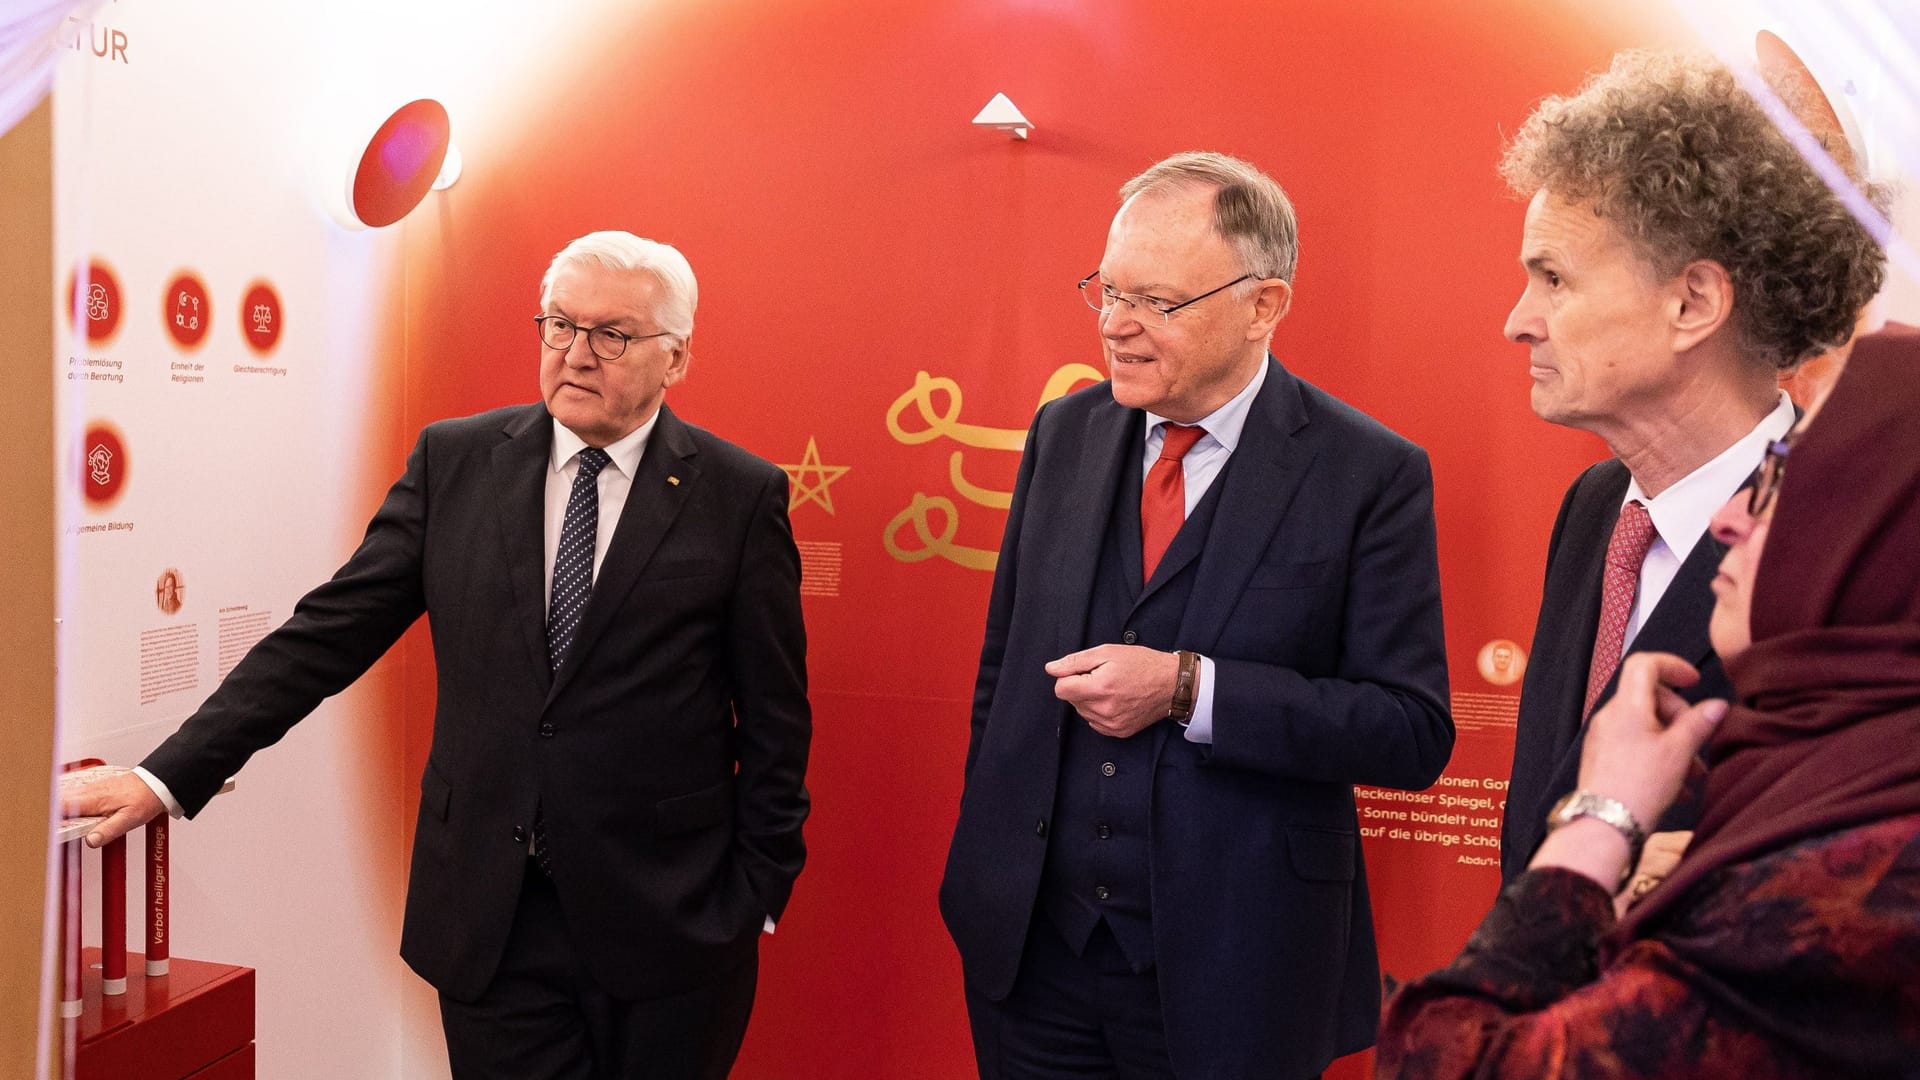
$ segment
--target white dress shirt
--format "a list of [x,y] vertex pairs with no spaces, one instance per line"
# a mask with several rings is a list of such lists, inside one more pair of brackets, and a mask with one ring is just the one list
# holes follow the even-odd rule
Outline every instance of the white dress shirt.
[[1774,409],[1748,434],[1651,500],[1646,497],[1637,480],[1630,481],[1621,506],[1636,499],[1646,506],[1656,531],[1640,571],[1636,596],[1625,632],[1623,651],[1629,646],[1678,573],[1684,561],[1707,530],[1714,514],[1737,492],[1761,460],[1766,444],[1785,435],[1797,420],[1793,403],[1783,390]]
[[[1192,425],[1206,431],[1182,460],[1185,514],[1189,516],[1225,466],[1241,438],[1252,403],[1263,384],[1269,365],[1264,359],[1250,382],[1225,404]],[[1201,656],[1193,712],[1184,730],[1188,741],[1211,745],[1215,666],[1210,658]],[[1143,478],[1157,460],[1165,440],[1164,425],[1172,421],[1150,412],[1146,413],[1146,436],[1143,451]]]

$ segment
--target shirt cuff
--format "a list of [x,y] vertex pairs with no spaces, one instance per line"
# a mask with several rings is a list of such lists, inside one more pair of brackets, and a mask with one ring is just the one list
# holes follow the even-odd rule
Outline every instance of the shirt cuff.
[[133,766],[132,771],[154,794],[164,805],[171,818],[178,819],[184,817],[184,811],[165,784],[143,767]]
[[1193,712],[1185,728],[1185,737],[1188,741],[1205,745],[1212,745],[1212,712],[1214,696],[1214,664],[1208,657],[1200,656],[1199,660],[1198,683]]
[[770,915],[764,918],[763,934],[773,934],[777,925]]

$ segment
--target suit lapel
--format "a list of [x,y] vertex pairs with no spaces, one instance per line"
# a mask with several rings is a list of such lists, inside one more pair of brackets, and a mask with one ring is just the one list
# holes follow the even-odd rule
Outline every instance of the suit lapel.
[[[1557,688],[1555,715],[1571,717],[1570,735],[1585,726],[1583,708],[1596,637],[1604,582],[1606,553],[1630,478],[1623,466],[1598,479],[1600,484],[1569,516],[1566,535],[1578,545],[1569,554],[1567,589],[1561,596],[1543,598],[1558,615],[1561,643],[1547,648],[1550,655],[1565,656],[1568,661]],[[1535,653],[1543,651],[1540,643],[1535,643]],[[1570,744],[1577,748],[1579,741],[1576,736]]]
[[[1126,496],[1120,489],[1129,471],[1129,456],[1140,458],[1144,414],[1107,399],[1090,409],[1076,449],[1078,458],[1068,457],[1063,467],[1049,468],[1048,473],[1059,480],[1062,491],[1047,527],[1054,537],[1057,556],[1051,563],[1065,578],[1062,595],[1078,601],[1060,611],[1058,656],[1081,647],[1092,605],[1094,581],[1105,535],[1117,499]],[[1122,543],[1123,570],[1129,582],[1140,581],[1142,558],[1137,529],[1130,544]]]
[[[1627,470],[1616,461],[1592,494],[1568,518],[1569,535],[1583,538],[1565,606],[1559,608],[1564,614],[1561,623],[1568,638],[1564,650],[1569,662],[1562,674],[1555,715],[1571,718],[1552,771],[1558,781],[1552,790],[1568,787],[1575,775],[1589,717],[1584,710],[1588,680],[1596,639],[1604,583],[1606,553],[1630,479]],[[1626,651],[1630,653],[1657,639],[1660,631],[1655,622],[1671,624],[1680,602],[1672,585]],[[1596,702],[1603,703],[1612,693],[1620,674],[1618,665]],[[1647,638],[1648,630],[1654,630],[1656,638]],[[1696,545],[1696,556],[1705,545]]]
[[1630,478],[1618,460],[1608,459],[1588,469],[1575,480],[1557,516],[1548,551],[1548,564],[1530,649],[1532,654],[1523,683],[1503,838],[1502,871],[1508,880],[1524,868],[1544,834],[1544,818],[1552,800],[1570,788],[1578,760],[1585,689],[1596,635],[1606,547]]
[[634,586],[698,481],[699,471],[691,459],[698,453],[688,430],[663,404],[655,427],[631,483],[627,499],[589,597],[566,662],[548,693],[549,703],[562,692],[611,621],[623,598]]
[[513,622],[517,623],[528,651],[529,664],[543,683],[551,677],[545,634],[545,587],[547,570],[544,551],[545,482],[551,464],[552,422],[544,407],[532,406],[511,418],[502,429],[506,439],[495,447],[490,458],[495,480],[489,489],[496,494],[503,511],[497,517],[506,553],[515,605]]
[[1251,406],[1240,440],[1217,484],[1224,485],[1209,534],[1232,538],[1232,542],[1208,543],[1200,551],[1193,589],[1183,614],[1178,640],[1200,653],[1212,650],[1224,630],[1228,614],[1270,546],[1290,504],[1318,454],[1298,382],[1270,356],[1266,380]]

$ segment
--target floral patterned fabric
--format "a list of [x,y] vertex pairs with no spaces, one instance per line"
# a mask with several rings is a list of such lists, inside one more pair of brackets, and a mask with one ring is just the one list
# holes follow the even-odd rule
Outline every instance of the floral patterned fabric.
[[1377,1077],[1410,1080],[1453,1078],[1719,1077],[1758,1080],[1797,1078],[1920,1078],[1920,814],[1910,814],[1810,839],[1714,873],[1600,967],[1600,941],[1615,923],[1608,891],[1582,875],[1559,869],[1530,871],[1511,883],[1453,964],[1402,988],[1388,1004],[1377,1050]]

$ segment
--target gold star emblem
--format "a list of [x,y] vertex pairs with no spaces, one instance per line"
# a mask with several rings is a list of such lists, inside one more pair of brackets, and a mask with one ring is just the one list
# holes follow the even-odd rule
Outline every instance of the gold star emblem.
[[797,464],[784,464],[780,466],[789,476],[791,481],[789,512],[808,502],[818,503],[830,516],[835,512],[828,486],[850,470],[848,466],[828,466],[822,465],[815,439],[810,436],[802,461]]

